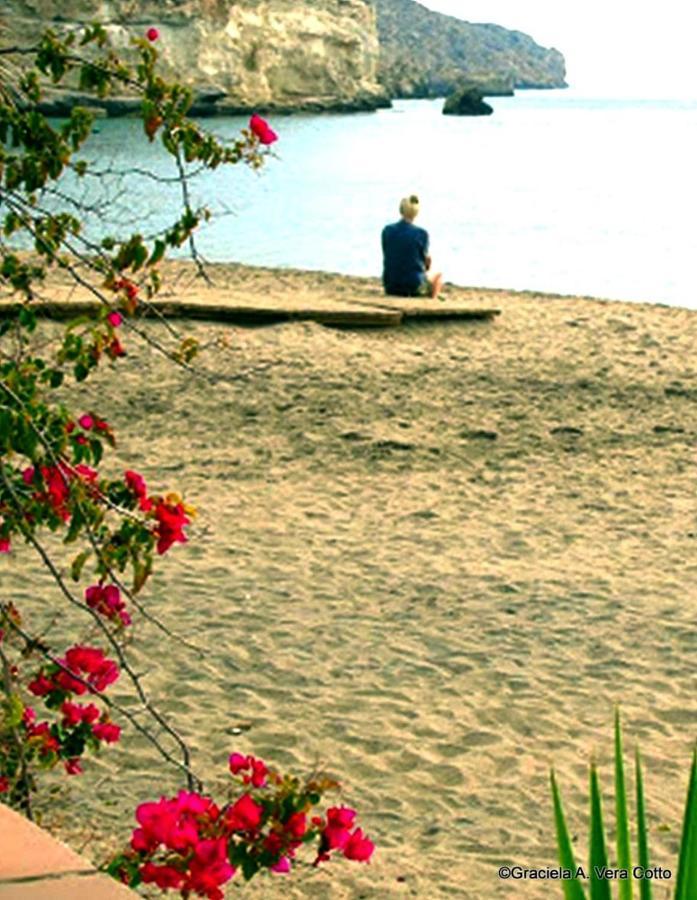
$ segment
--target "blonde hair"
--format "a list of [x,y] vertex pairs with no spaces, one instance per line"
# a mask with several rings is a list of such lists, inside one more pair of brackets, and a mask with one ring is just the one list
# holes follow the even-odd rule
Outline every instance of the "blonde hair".
[[401,199],[399,206],[399,211],[401,216],[406,219],[411,221],[415,218],[419,211],[419,197],[413,194]]

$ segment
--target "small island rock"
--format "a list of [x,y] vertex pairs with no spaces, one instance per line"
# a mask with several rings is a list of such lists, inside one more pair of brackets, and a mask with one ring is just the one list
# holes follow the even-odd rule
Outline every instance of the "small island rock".
[[477,88],[469,86],[457,90],[446,99],[443,109],[443,115],[477,116],[493,114],[493,108],[483,100],[481,91]]

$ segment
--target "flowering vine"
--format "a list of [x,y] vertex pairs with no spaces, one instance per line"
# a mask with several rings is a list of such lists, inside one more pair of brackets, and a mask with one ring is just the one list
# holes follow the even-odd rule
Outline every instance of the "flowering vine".
[[[176,796],[139,804],[129,846],[109,863],[108,871],[132,885],[143,883],[218,900],[223,886],[238,873],[247,880],[262,870],[288,874],[312,848],[306,863],[318,867],[336,856],[367,863],[375,845],[356,824],[356,811],[340,805],[317,811],[324,794],[338,785],[321,776],[305,780],[280,774],[252,755],[230,754],[230,781],[225,797],[212,799],[194,773],[188,746],[147,695],[127,656],[125,638],[137,614],[150,618],[170,639],[172,635],[139,598],[157,560],[188,540],[196,511],[178,492],[150,490],[142,474],[133,469],[111,474],[103,468],[106,452],[116,444],[116,432],[97,408],[70,410],[56,392],[86,380],[100,364],[120,364],[129,353],[124,331],[143,336],[181,365],[191,364],[198,346],[188,337],[170,351],[139,330],[139,317],[161,285],[159,266],[167,251],[187,243],[200,267],[193,234],[208,212],[191,206],[186,166],[195,163],[209,169],[242,162],[256,169],[279,135],[256,113],[236,141],[221,142],[187,118],[192,92],[162,79],[156,72],[158,30],[152,27],[132,45],[138,61],[131,70],[108,47],[106,31],[96,24],[62,38],[49,30],[32,48],[0,48],[2,59],[15,55],[34,64],[18,71],[11,88],[0,85],[0,286],[14,298],[11,307],[0,307],[0,554],[10,559],[19,542],[33,549],[54,578],[60,596],[86,616],[98,638],[75,641],[59,654],[51,648],[50,625],[42,627],[39,638],[12,602],[0,601],[0,799],[32,815],[32,799],[44,771],[55,769],[78,777],[88,755],[119,743],[125,724],[140,732],[185,779],[187,787]],[[92,113],[77,106],[59,127],[37,112],[45,82],[61,84],[70,75],[84,89],[102,96],[115,88],[138,92],[145,137],[160,142],[176,163],[182,190],[182,215],[155,236],[104,237],[98,244],[85,237],[78,209],[55,210],[44,205],[44,195],[69,170],[80,180],[90,174],[90,164],[78,156],[92,129]],[[70,321],[55,344],[34,339],[39,332],[36,301],[41,283],[54,268],[66,273],[100,302],[98,313]],[[41,542],[45,531],[56,532],[70,550],[66,576]],[[107,691],[120,677],[129,683],[139,704],[136,711],[111,699]],[[32,253],[20,252],[12,242],[17,234],[31,241]]]

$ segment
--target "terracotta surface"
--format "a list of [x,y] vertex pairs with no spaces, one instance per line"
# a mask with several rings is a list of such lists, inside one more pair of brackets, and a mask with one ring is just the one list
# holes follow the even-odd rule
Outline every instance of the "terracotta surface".
[[29,900],[33,898],[44,898],[48,900],[108,900],[135,896],[132,892],[105,875],[84,873],[95,872],[88,861],[36,825],[0,803],[0,900]]

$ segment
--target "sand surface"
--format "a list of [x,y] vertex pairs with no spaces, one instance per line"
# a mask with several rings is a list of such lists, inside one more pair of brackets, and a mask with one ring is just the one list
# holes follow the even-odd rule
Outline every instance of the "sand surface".
[[[697,313],[675,308],[448,287],[449,297],[497,306],[503,313],[494,322],[425,324],[377,330],[335,330],[310,322],[251,328],[177,321],[174,328],[204,345],[196,365],[216,378],[198,378],[126,334],[129,356],[117,370],[106,367],[82,389],[81,403],[114,423],[120,444],[107,463],[116,473],[124,463],[143,472],[153,492],[179,488],[200,511],[188,545],[176,547],[159,566],[143,597],[152,611],[205,648],[203,658],[138,623],[133,657],[149,688],[192,742],[197,769],[213,784],[224,780],[228,752],[251,752],[300,773],[319,763],[343,781],[343,802],[354,804],[379,849],[369,867],[339,861],[323,870],[230,890],[231,896],[306,898],[561,898],[559,886],[498,880],[499,865],[555,866],[556,858],[548,777],[555,764],[579,854],[585,858],[587,760],[596,753],[610,803],[613,704],[621,704],[629,749],[642,744],[655,864],[674,869],[689,762],[697,731],[695,688],[697,589],[697,362]],[[127,835],[135,803],[175,788],[178,780],[131,734],[83,778],[87,796],[69,784],[80,813],[52,811],[59,831],[93,838],[84,851],[101,847],[110,831]],[[214,270],[222,297],[236,291],[345,299],[379,295],[378,282],[330,275],[227,267]],[[1,575],[19,605],[30,608],[45,580],[27,549],[20,548]],[[167,341],[165,325],[148,324],[149,336]]]

